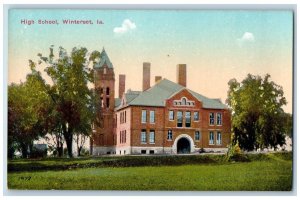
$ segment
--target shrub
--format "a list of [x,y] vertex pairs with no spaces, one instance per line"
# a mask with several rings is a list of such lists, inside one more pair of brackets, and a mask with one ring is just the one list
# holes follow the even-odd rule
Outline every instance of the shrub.
[[238,142],[235,144],[231,143],[228,148],[228,149],[227,153],[225,157],[226,161],[233,162],[231,161],[242,162],[248,162],[249,160],[247,156],[243,153],[239,146]]

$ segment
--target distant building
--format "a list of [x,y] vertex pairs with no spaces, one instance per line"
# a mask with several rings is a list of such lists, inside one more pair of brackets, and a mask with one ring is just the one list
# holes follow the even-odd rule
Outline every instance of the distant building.
[[100,126],[95,126],[91,143],[92,155],[113,154],[123,155],[128,154],[169,154],[192,153],[198,152],[202,148],[206,151],[225,151],[230,141],[230,129],[231,125],[230,112],[226,105],[222,104],[219,99],[211,99],[186,88],[187,81],[186,64],[181,64],[177,65],[177,84],[160,76],[155,76],[155,85],[150,86],[150,63],[143,63],[143,81],[142,85],[143,91],[134,91],[128,90],[125,94],[125,75],[119,75],[119,97],[115,99],[115,78],[113,66],[104,49],[101,54],[101,58],[100,62],[94,65],[95,73],[95,91],[99,92],[101,97],[101,109],[99,109],[102,122]]

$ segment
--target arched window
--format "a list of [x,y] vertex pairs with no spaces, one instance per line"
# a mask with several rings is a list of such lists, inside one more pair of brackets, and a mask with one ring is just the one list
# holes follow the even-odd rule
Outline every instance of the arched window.
[[182,105],[186,105],[187,101],[185,97],[183,97],[182,100]]

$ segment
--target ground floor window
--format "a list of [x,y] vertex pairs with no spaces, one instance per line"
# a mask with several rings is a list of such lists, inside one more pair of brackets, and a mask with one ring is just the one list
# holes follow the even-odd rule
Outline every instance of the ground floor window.
[[217,132],[217,139],[216,143],[219,145],[223,144],[222,143],[222,137],[221,132]]
[[167,140],[172,140],[172,130],[168,130]]
[[199,131],[195,131],[195,141],[199,141],[200,139],[200,132]]
[[209,134],[209,143],[210,145],[214,144],[214,132],[211,131]]
[[142,130],[141,133],[141,143],[146,143],[146,138],[147,140],[146,135],[146,130]]
[[151,130],[149,136],[149,143],[155,143],[155,131],[153,130]]
[[154,154],[154,150],[150,150],[149,152],[150,154]]

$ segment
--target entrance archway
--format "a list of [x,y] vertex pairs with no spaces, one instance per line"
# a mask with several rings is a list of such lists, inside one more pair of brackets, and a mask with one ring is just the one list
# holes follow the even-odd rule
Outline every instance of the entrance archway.
[[187,138],[183,137],[179,139],[177,143],[177,154],[187,154],[191,152],[191,146],[190,142]]

